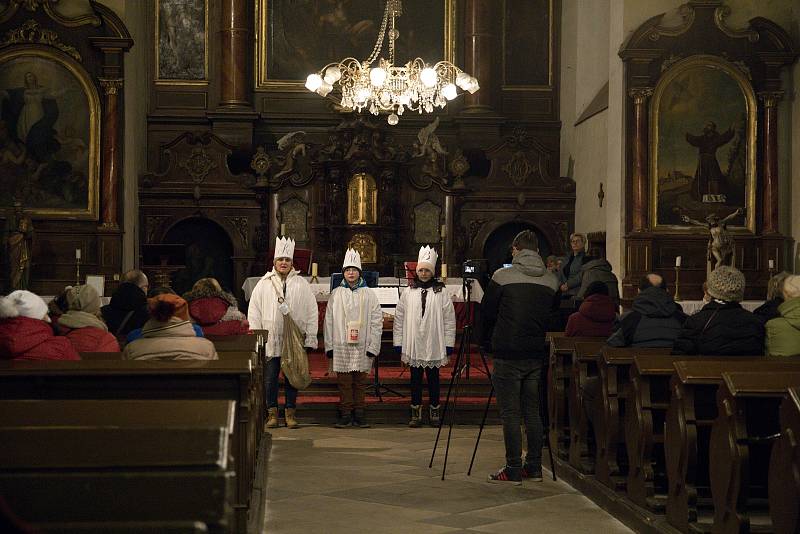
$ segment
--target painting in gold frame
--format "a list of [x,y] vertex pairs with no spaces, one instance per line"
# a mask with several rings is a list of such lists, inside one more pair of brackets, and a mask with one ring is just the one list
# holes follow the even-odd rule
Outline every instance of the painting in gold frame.
[[156,83],[162,85],[208,85],[208,0],[155,0],[155,37],[154,41],[155,57]]
[[[372,50],[380,27],[384,3],[373,0],[256,0],[256,46],[254,71],[257,89],[305,90],[302,84],[309,73],[316,72],[327,64],[350,56],[364,60]],[[401,64],[421,56],[427,63],[442,60],[454,61],[455,54],[455,34],[456,0],[403,0],[403,15],[397,19],[397,28],[400,33],[397,43],[396,62]],[[389,57],[385,41],[382,57]]]
[[[502,36],[502,90],[507,91],[551,91],[554,85],[554,56],[556,45],[555,40],[556,0],[503,0]],[[547,62],[542,62],[540,53],[532,54],[532,50],[537,51],[547,49]]]
[[716,56],[695,55],[676,62],[664,72],[654,90],[650,108],[650,212],[654,230],[669,232],[681,231],[702,232],[702,228],[684,222],[684,216],[701,222],[712,213],[722,218],[742,207],[744,214],[733,218],[728,226],[733,229],[755,231],[756,131],[756,99],[745,69]]
[[26,212],[38,217],[77,219],[96,219],[98,210],[100,102],[96,88],[83,67],[71,57],[53,49],[31,45],[0,51],[0,209],[8,213],[16,200],[21,202]]

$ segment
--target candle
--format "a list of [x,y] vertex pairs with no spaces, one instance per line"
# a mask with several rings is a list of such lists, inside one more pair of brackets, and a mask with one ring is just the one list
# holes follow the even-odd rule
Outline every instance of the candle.
[[769,269],[774,269],[774,261],[773,259],[769,259],[768,261]]
[[281,236],[285,236],[286,235],[285,231],[286,227],[285,223],[281,223],[280,226],[280,234]]
[[681,267],[682,258],[681,256],[677,256],[675,260],[675,266],[677,267]]
[[75,249],[75,256],[76,260],[80,260],[81,258],[81,249],[77,248],[79,249]]
[[447,265],[443,263],[441,266],[441,277],[443,278],[447,278]]
[[313,277],[317,277],[318,275],[318,264],[313,262],[311,268],[312,266],[311,275]]
[[446,236],[446,225],[441,225],[441,231],[440,235],[443,240]]

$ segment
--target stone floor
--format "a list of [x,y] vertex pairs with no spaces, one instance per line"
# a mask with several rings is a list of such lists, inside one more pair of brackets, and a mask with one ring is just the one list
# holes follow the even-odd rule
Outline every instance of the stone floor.
[[450,446],[446,479],[441,481],[445,439],[441,440],[433,469],[427,468],[437,430],[431,428],[413,429],[397,425],[378,425],[371,429],[337,429],[326,426],[307,425],[297,430],[277,429],[272,432],[272,447],[268,464],[265,531],[271,533],[375,533],[550,533],[626,533],[631,531],[567,484],[546,477],[544,482],[526,482],[520,487],[486,483],[487,475],[503,465],[502,431],[499,426],[485,427],[472,476],[466,475],[478,427],[455,427]]

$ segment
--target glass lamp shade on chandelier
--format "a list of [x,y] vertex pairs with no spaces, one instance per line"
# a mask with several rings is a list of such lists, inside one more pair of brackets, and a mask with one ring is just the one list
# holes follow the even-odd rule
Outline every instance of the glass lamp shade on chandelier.
[[[306,88],[324,97],[331,93],[337,84],[341,92],[340,106],[359,112],[365,109],[374,115],[387,112],[389,125],[397,125],[399,118],[406,110],[421,113],[431,113],[436,107],[441,108],[459,95],[457,87],[472,94],[479,89],[478,80],[448,61],[440,61],[430,66],[422,58],[416,58],[401,66],[395,66],[395,40],[400,36],[395,26],[396,18],[402,14],[402,0],[387,0],[377,40],[370,56],[362,62],[352,56],[335,63],[328,64],[319,71],[308,76],[305,84]],[[378,57],[383,48],[384,38],[388,35],[389,60]]]

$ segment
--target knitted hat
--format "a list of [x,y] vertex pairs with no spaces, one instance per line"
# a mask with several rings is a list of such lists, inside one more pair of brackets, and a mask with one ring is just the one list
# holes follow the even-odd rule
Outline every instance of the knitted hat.
[[348,248],[346,252],[342,266],[343,271],[349,267],[353,267],[362,272],[361,260],[359,252],[356,249]]
[[729,266],[723,265],[716,268],[709,276],[707,281],[708,285],[708,293],[714,298],[728,302],[740,302],[744,299],[745,277],[739,270]]
[[66,299],[69,310],[80,311],[96,315],[100,312],[101,301],[98,293],[91,285],[80,285],[79,286],[69,287],[66,291]]
[[595,281],[589,284],[584,294],[584,298],[588,298],[590,296],[595,294],[599,294],[609,296],[609,290],[607,284],[601,281]]
[[429,269],[433,273],[435,273],[435,269],[436,263],[438,259],[438,255],[434,249],[428,246],[420,247],[416,269],[425,268]]
[[189,320],[189,315],[188,304],[182,297],[172,294],[162,294],[148,299],[148,310],[151,316],[158,321],[163,322],[167,322],[172,316],[185,320]]
[[48,307],[41,297],[27,290],[17,290],[4,297],[0,297],[0,319],[18,317],[18,316],[41,320],[45,320],[49,322],[49,317],[47,317]]
[[783,286],[783,295],[786,300],[792,299],[800,297],[800,275],[792,275],[787,277],[784,281]]

